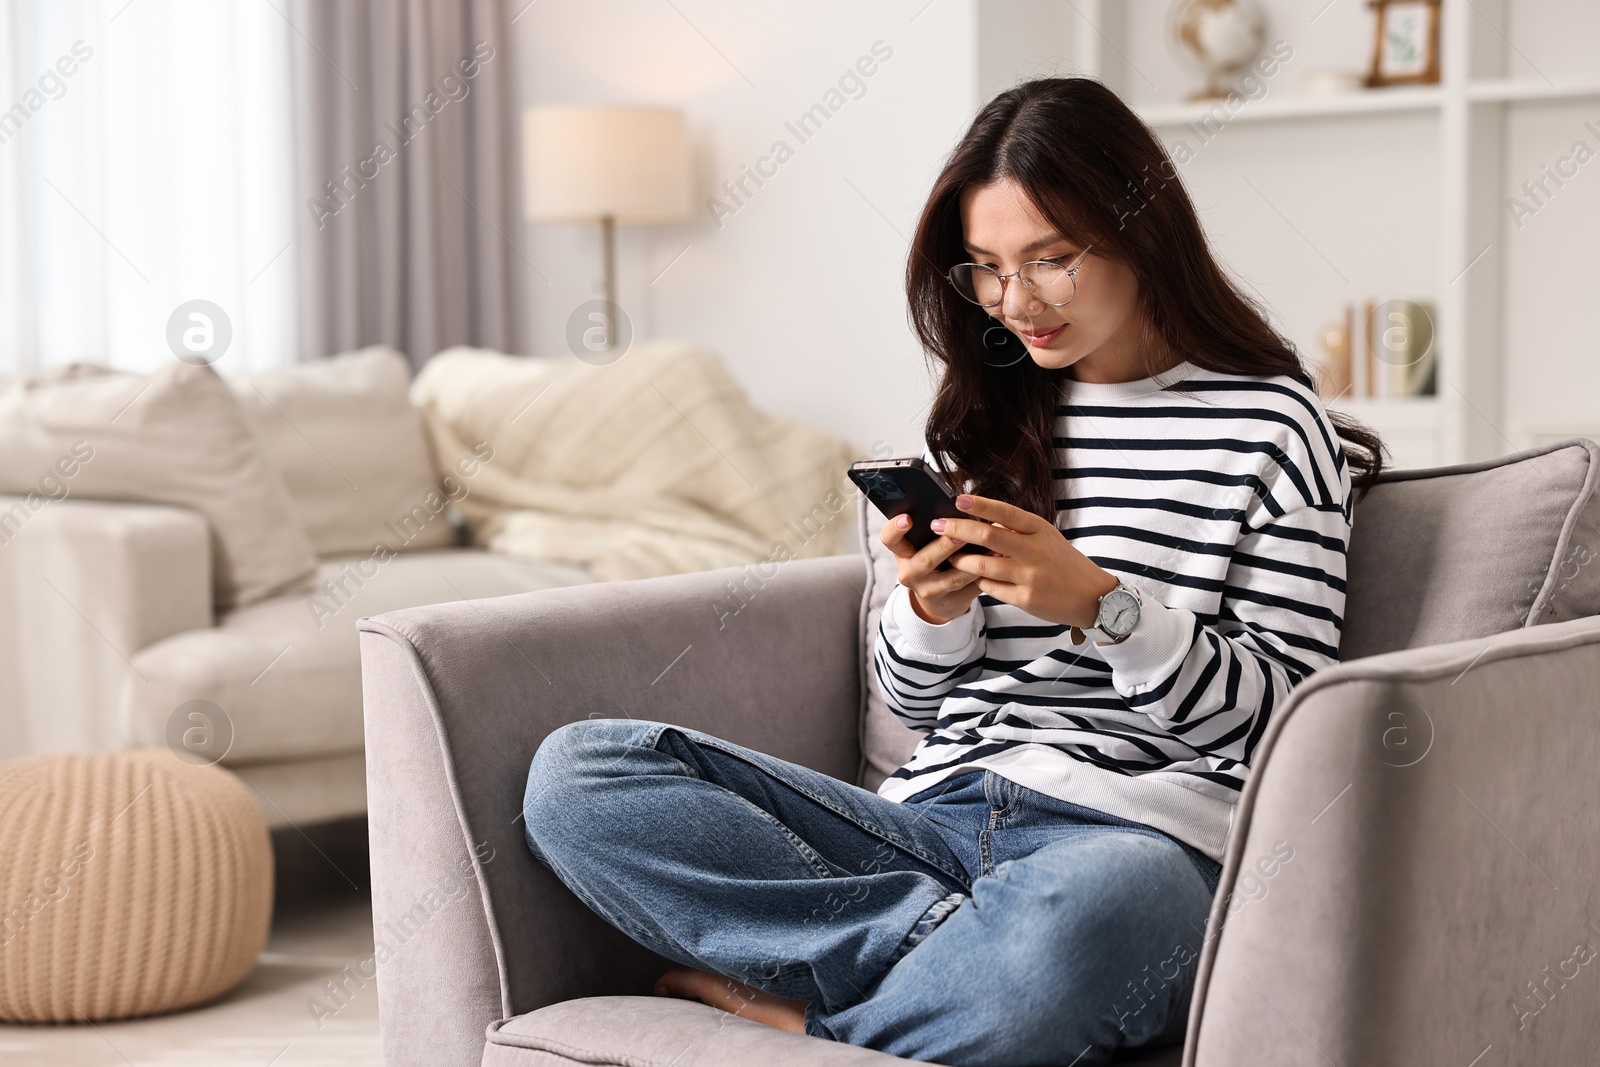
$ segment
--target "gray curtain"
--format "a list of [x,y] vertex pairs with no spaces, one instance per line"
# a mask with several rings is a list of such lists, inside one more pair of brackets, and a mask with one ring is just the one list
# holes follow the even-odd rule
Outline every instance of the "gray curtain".
[[510,27],[504,0],[292,0],[286,10],[291,23],[298,215],[294,248],[299,267],[301,359],[313,359],[379,342],[406,351],[415,367],[452,344],[470,344],[514,352],[526,351],[525,258],[521,248],[520,139]]

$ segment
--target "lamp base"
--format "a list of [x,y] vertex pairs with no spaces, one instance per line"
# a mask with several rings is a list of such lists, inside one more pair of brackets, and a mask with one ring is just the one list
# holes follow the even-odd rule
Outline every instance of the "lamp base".
[[[604,297],[609,307],[616,308],[615,249],[615,217],[609,214],[601,216],[602,248],[604,279]],[[609,350],[615,348],[615,323],[608,321],[606,331],[605,349]]]

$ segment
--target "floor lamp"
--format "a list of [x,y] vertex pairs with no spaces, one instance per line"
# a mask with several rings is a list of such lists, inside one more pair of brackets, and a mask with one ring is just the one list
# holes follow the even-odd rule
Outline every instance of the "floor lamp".
[[[616,307],[615,226],[619,223],[661,223],[681,221],[689,216],[689,166],[685,121],[681,110],[657,107],[554,105],[526,109],[523,119],[526,218],[536,222],[600,222],[608,317]],[[608,323],[605,348],[614,347],[616,330]]]

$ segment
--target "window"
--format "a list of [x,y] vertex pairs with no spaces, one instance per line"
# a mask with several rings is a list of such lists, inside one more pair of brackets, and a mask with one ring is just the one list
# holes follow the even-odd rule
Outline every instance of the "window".
[[254,372],[294,360],[297,347],[290,112],[290,28],[286,0],[234,5],[200,0],[0,0],[0,374],[27,375],[73,361],[104,362],[120,369],[151,370],[173,358],[166,341],[168,319],[183,302],[201,298],[219,305],[230,318],[233,341],[217,367],[226,373]]

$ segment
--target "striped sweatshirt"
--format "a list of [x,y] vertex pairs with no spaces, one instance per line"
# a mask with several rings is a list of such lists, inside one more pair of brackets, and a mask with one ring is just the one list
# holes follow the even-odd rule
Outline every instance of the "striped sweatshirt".
[[895,586],[882,614],[873,667],[890,710],[923,737],[909,761],[881,785],[879,794],[901,801],[959,772],[986,768],[1031,789],[1156,828],[1221,861],[1235,806],[1270,718],[1295,684],[1337,659],[1345,597],[1345,562],[1352,515],[1351,485],[1344,450],[1317,395],[1291,378],[1225,375],[1184,362],[1155,378],[1111,384],[1064,380],[1055,426],[1057,525],[1075,548],[1140,592],[1143,603],[1138,628],[1119,645],[1072,644],[1069,627],[1046,622],[982,593],[963,616],[936,626],[915,615],[905,586]]

